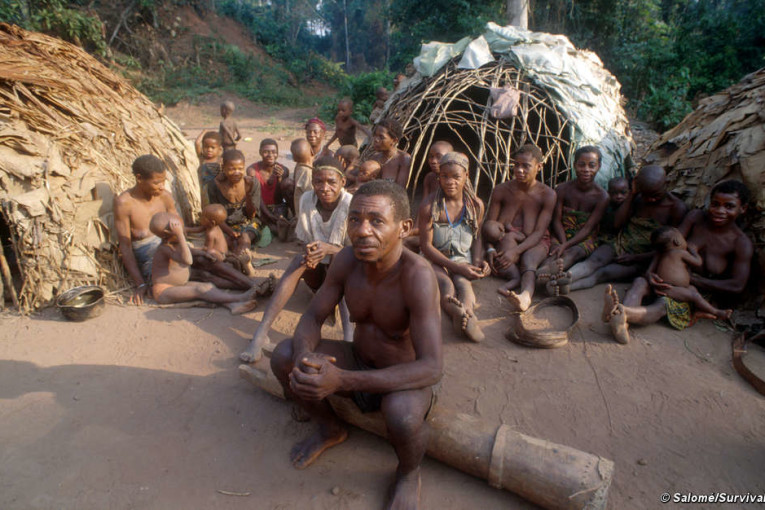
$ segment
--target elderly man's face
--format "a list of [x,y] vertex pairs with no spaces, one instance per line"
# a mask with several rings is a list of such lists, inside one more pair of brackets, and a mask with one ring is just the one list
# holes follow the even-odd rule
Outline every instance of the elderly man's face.
[[312,181],[313,188],[318,199],[324,207],[328,207],[336,203],[340,196],[346,180],[337,172],[332,170],[313,170]]
[[364,262],[376,262],[383,259],[402,243],[401,239],[408,233],[408,223],[395,219],[395,209],[390,198],[383,195],[355,195],[350,206],[347,225],[348,235],[351,241],[356,258]]

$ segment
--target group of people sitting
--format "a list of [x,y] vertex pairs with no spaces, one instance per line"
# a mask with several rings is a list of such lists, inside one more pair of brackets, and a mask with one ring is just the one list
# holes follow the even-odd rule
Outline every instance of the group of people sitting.
[[[753,245],[735,222],[746,210],[750,192],[740,181],[728,180],[713,187],[706,209],[687,212],[684,203],[668,191],[664,169],[645,165],[633,179],[613,178],[605,191],[595,181],[603,157],[596,146],[577,149],[573,166],[575,177],[553,189],[536,179],[545,159],[538,147],[524,144],[512,157],[512,179],[494,188],[487,208],[471,187],[471,160],[445,140],[429,146],[421,203],[412,219],[406,189],[412,157],[397,147],[403,132],[395,119],[380,119],[371,133],[374,152],[361,163],[355,143],[357,123],[342,121],[353,109],[347,102],[340,105],[335,136],[343,145],[333,154],[325,140],[326,126],[317,118],[305,123],[306,136],[289,145],[296,168],[289,170],[278,163],[278,143],[270,138],[260,143],[260,161],[247,167],[243,153],[232,147],[225,150],[220,133],[204,133],[198,141],[202,161],[199,171],[203,208],[198,227],[185,227],[165,186],[165,166],[156,156],[140,156],[133,165],[136,184],[115,201],[115,220],[123,262],[136,287],[132,300],[140,304],[150,290],[157,303],[171,303],[200,299],[226,305],[235,314],[254,309],[257,297],[274,293],[241,360],[248,363],[259,360],[271,325],[302,279],[316,294],[291,339],[281,342],[272,355],[271,366],[290,397],[295,399],[319,425],[317,432],[294,448],[290,456],[297,468],[307,467],[327,448],[343,441],[348,434],[323,398],[334,392],[351,396],[363,411],[381,410],[400,463],[391,497],[411,501],[419,492],[419,465],[424,451],[425,419],[433,403],[442,367],[440,309],[448,314],[456,331],[475,343],[485,338],[476,315],[476,300],[471,281],[493,275],[502,281],[497,289],[518,312],[527,310],[539,285],[549,293],[565,293],[599,284],[634,279],[622,301],[611,285],[605,288],[602,321],[609,322],[616,341],[629,342],[628,324],[651,324],[666,315],[673,327],[685,328],[699,317],[729,319],[732,310],[716,308],[708,299],[709,294],[736,295],[743,290],[749,277]],[[293,234],[302,246],[279,281],[254,279],[249,249],[270,243],[273,230],[283,242]],[[322,322],[339,311],[345,341],[322,340],[320,334]],[[204,232],[203,247],[190,248],[185,235]]]

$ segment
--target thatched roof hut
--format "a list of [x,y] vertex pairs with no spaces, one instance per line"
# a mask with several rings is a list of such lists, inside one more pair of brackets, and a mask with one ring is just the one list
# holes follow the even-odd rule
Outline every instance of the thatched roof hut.
[[[632,165],[630,156],[633,145],[626,116],[621,105],[620,85],[592,52],[578,50],[563,36],[532,32],[515,27],[501,27],[489,22],[485,35],[473,40],[466,38],[454,44],[426,43],[414,63],[417,73],[406,81],[389,99],[382,116],[392,116],[401,122],[406,140],[403,148],[411,153],[415,163],[410,176],[409,188],[413,194],[427,172],[425,153],[433,141],[445,139],[451,142],[457,150],[466,151],[478,166],[470,177],[484,197],[492,187],[508,178],[510,156],[520,145],[531,142],[539,146],[546,156],[542,179],[552,186],[571,177],[572,155],[578,147],[591,144],[599,146],[604,154],[603,166],[597,181],[603,185],[614,175],[623,175]],[[499,108],[503,104],[511,108]]]
[[648,163],[661,165],[667,170],[670,189],[684,200],[691,207],[702,207],[708,197],[708,193],[715,184],[726,179],[737,179],[743,181],[753,193],[754,199],[747,217],[748,222],[747,229],[753,234],[761,271],[765,276],[765,168],[765,68],[747,76],[740,82],[721,92],[702,100],[699,106],[680,123],[657,139],[644,159]]
[[174,124],[161,114],[151,102],[124,80],[79,48],[57,39],[0,23],[0,221],[0,231],[9,237],[3,240],[3,251],[20,278],[19,308],[26,311],[44,305],[60,292],[77,285],[92,283],[114,290],[128,286],[116,248],[116,237],[113,232],[112,201],[114,196],[134,184],[130,163],[139,155],[151,153],[163,160],[168,168],[168,185],[185,220],[191,220],[200,204],[196,170],[198,162],[194,149]]

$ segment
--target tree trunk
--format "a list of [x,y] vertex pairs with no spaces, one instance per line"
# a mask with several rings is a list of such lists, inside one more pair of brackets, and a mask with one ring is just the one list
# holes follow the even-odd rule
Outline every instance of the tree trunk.
[[508,24],[526,29],[528,29],[528,20],[529,0],[507,0],[506,3]]

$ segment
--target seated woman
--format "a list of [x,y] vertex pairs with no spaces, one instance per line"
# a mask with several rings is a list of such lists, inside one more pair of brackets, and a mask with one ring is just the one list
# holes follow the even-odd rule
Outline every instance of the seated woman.
[[475,194],[467,178],[469,163],[466,155],[452,151],[441,158],[438,180],[440,185],[435,193],[424,199],[418,215],[421,252],[432,264],[436,274],[440,290],[442,307],[452,319],[455,331],[466,335],[471,341],[479,342],[485,338],[474,313],[475,301],[471,280],[486,277],[490,271],[489,263],[483,260],[483,248],[480,235],[484,213],[484,204]]
[[[750,195],[748,188],[741,181],[727,180],[717,184],[710,193],[709,206],[704,210],[692,210],[685,218],[679,228],[688,243],[696,247],[703,260],[702,273],[692,273],[690,283],[704,293],[718,294],[728,299],[743,292],[750,275],[753,244],[736,223],[736,219],[746,211]],[[625,344],[629,341],[628,324],[651,324],[666,316],[673,327],[683,329],[691,324],[692,312],[690,305],[681,301],[683,294],[682,290],[676,291],[675,287],[663,281],[655,274],[648,274],[648,278],[638,277],[626,294],[623,303],[619,302],[618,296],[610,285],[606,288],[602,320],[610,323],[614,339]],[[642,302],[652,291],[660,297],[650,304],[642,307]]]
[[202,207],[211,204],[220,204],[226,208],[227,214],[224,230],[232,246],[232,253],[242,261],[242,271],[251,276],[254,270],[249,262],[249,254],[248,249],[252,243],[260,241],[262,234],[262,226],[259,215],[261,196],[260,184],[257,179],[245,175],[245,158],[241,151],[234,149],[229,149],[223,153],[222,171],[215,179],[204,186],[202,194]]
[[[304,252],[295,256],[281,278],[247,349],[240,354],[240,359],[246,363],[258,361],[262,354],[262,347],[269,341],[268,332],[271,325],[294,292],[301,278],[314,291],[318,290],[326,276],[328,267],[334,255],[340,251],[347,242],[346,226],[348,211],[352,195],[344,190],[345,181],[341,163],[333,157],[321,157],[314,165],[312,176],[312,190],[304,193],[300,202],[296,234],[300,242],[304,244]],[[340,305],[340,311],[345,339],[352,342],[353,334],[347,309],[343,300]]]

